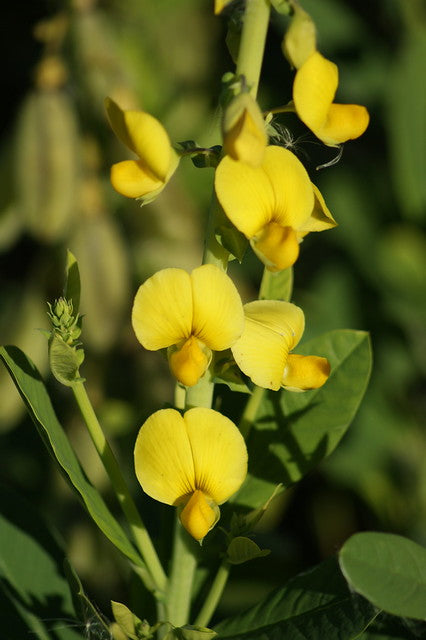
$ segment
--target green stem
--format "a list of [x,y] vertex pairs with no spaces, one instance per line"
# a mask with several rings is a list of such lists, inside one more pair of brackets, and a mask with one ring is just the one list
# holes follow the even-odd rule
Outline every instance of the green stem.
[[186,389],[183,385],[178,382],[177,382],[175,386],[174,399],[174,405],[176,409],[180,409],[181,410],[185,409],[186,403]]
[[[102,430],[84,386],[83,382],[75,382],[71,387],[93,442],[111,482],[128,523],[136,545],[146,564],[155,590],[161,593],[165,590],[167,579],[149,535],[132,498],[118,463]],[[152,589],[152,585],[148,585],[142,573],[141,575],[147,587]]]
[[214,384],[211,378],[210,371],[208,370],[195,386],[188,388],[186,394],[186,408],[201,407],[211,408],[212,404],[214,388]]
[[230,570],[230,565],[228,562],[224,561],[220,566],[212,584],[211,588],[195,621],[194,625],[205,627],[209,624],[211,618],[219,602],[229,576]]
[[259,407],[261,403],[265,389],[256,385],[247,403],[240,421],[239,427],[240,431],[243,436],[246,441],[251,429],[255,421]]
[[243,75],[245,78],[252,97],[256,98],[262,64],[268,26],[270,9],[270,5],[269,0],[246,0],[246,5],[243,28],[241,38],[236,73],[238,75]]
[[171,571],[167,594],[167,605],[168,621],[172,624],[177,627],[187,624],[189,620],[192,592],[193,579],[197,563],[197,544],[186,531],[181,524],[178,516],[176,516],[176,521],[173,554]]

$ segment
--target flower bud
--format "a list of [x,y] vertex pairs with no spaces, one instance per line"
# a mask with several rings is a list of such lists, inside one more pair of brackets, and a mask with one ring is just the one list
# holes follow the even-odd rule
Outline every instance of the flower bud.
[[292,67],[299,69],[304,63],[310,55],[316,51],[316,30],[315,25],[308,13],[303,10],[299,5],[294,5],[294,14],[289,27],[287,30],[282,43],[282,51]]
[[256,101],[247,93],[241,93],[233,99],[226,109],[224,115],[222,126],[225,152],[235,160],[257,167],[261,164],[268,140],[265,128],[265,125],[261,111]]

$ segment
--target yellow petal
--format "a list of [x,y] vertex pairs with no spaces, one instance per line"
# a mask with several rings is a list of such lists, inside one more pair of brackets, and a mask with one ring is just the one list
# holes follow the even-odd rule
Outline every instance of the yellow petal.
[[146,169],[157,179],[164,182],[169,173],[172,151],[169,137],[164,128],[158,120],[146,112],[140,111],[122,111],[116,103],[108,98],[105,103],[109,120],[112,128],[119,139],[138,155]]
[[202,491],[197,490],[193,494],[185,506],[180,515],[181,522],[190,535],[198,541],[202,540],[208,532],[216,523],[220,516],[220,511],[216,504],[207,498]]
[[327,380],[330,373],[330,364],[326,358],[314,356],[304,356],[291,353],[288,357],[282,381],[282,385],[288,390],[293,391],[304,391],[321,387]]
[[267,147],[262,165],[263,169],[271,183],[274,195],[274,203],[270,219],[284,227],[289,226],[296,230],[309,218],[314,204],[314,198],[312,184],[305,168],[298,158],[290,150],[272,145]]
[[232,0],[214,0],[214,12],[216,15],[220,13],[226,6],[232,2]]
[[244,163],[233,160],[230,156],[225,156],[218,165],[215,174],[215,188],[218,199],[227,216],[236,227],[248,238],[252,237],[266,224],[270,221],[274,209],[275,199],[271,183],[262,166],[252,167]]
[[193,315],[191,279],[188,273],[181,269],[170,268],[159,271],[141,285],[135,297],[132,313],[132,326],[139,341],[146,349],[155,350],[170,346],[190,337],[192,328],[192,319]]
[[303,237],[310,232],[317,232],[333,228],[338,225],[331,214],[319,189],[312,183],[315,199],[314,207],[310,217],[303,226],[298,228],[297,235],[299,237]]
[[191,278],[193,297],[193,316],[192,333],[208,347],[213,350],[223,350],[230,347],[242,333],[244,322],[244,314],[241,299],[237,290],[230,277],[217,267],[213,265],[204,265],[193,270],[191,274]]
[[265,130],[265,125],[262,114],[258,105],[254,99],[247,93],[242,93],[232,100],[225,111],[222,128],[223,129],[224,147],[225,153],[231,156],[234,160],[243,162],[255,167],[259,166],[263,159],[268,139]]
[[293,89],[293,99],[297,113],[300,119],[317,135],[317,131],[324,125],[338,86],[338,70],[336,65],[322,56],[319,52],[314,52],[306,61],[297,72],[294,80]]
[[210,363],[212,355],[210,350],[206,347],[195,337],[191,336],[188,340],[186,340],[180,348],[171,347],[168,354],[170,370],[177,380],[186,386],[194,386],[205,372]]
[[154,177],[143,165],[140,161],[129,160],[120,162],[112,165],[110,177],[113,188],[120,194],[130,198],[138,198],[154,192],[158,193],[164,188],[165,183]]
[[250,241],[252,247],[256,254],[266,267],[268,269],[273,272],[277,272],[292,266],[297,260],[299,253],[299,245],[296,233],[290,226],[283,227],[275,222],[271,222],[261,229],[261,232]]
[[149,417],[141,428],[136,440],[134,455],[136,476],[144,491],[153,498],[161,502],[172,505],[179,504],[196,490],[193,456],[185,422],[180,413],[173,409],[165,409],[156,412]]
[[282,383],[282,378],[289,351],[297,344],[303,334],[304,326],[304,314],[300,308],[290,303],[281,301],[255,301],[244,305],[246,320],[244,331],[241,337],[231,349],[236,362],[242,371],[251,378],[254,383],[261,387],[278,390]]
[[218,412],[211,409],[197,407],[189,410],[185,413],[184,417],[193,454],[196,488],[200,490],[217,504],[223,503],[240,488],[246,476],[247,470],[247,452],[244,440],[240,432],[233,422]]
[[362,135],[366,129],[369,123],[369,115],[367,110],[364,106],[348,104],[332,104],[328,112],[325,124],[316,133],[317,137],[322,140],[325,144],[331,146],[339,144],[351,139],[355,139]]

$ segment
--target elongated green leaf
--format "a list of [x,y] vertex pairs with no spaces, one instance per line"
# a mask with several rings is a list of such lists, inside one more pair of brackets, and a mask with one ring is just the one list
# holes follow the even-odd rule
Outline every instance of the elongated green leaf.
[[339,559],[341,569],[347,580],[353,589],[367,598],[375,605],[392,614],[426,620],[426,549],[406,538],[392,534],[372,532],[362,532],[353,536],[345,543],[340,552]]
[[91,516],[101,530],[117,548],[133,562],[141,566],[142,562],[126,535],[107,507],[100,494],[87,479],[61,426],[57,419],[48,394],[39,373],[34,365],[21,350],[14,346],[0,347],[0,356],[3,360],[26,406],[29,413],[49,451],[54,457],[82,498]]
[[426,637],[426,624],[421,621],[408,618],[403,618],[390,615],[382,612],[373,623],[357,640],[419,640]]
[[[68,584],[63,575],[62,566],[64,555],[55,538],[49,531],[35,508],[18,494],[4,487],[0,487],[0,635],[3,640],[21,640],[30,636],[45,640],[49,640],[53,637],[62,640],[77,640],[82,636],[64,623],[64,619],[72,625],[75,618]],[[55,636],[50,634],[55,629]]]
[[317,390],[300,393],[286,391],[276,392],[266,392],[248,442],[250,475],[235,499],[239,504],[257,508],[271,493],[278,482],[288,486],[296,482],[333,451],[348,428],[359,406],[366,389],[371,369],[371,353],[368,333],[359,331],[337,330],[326,334],[297,348],[296,353],[326,356],[331,363],[331,375],[325,385]]
[[368,626],[377,614],[377,610],[366,600],[350,592],[334,558],[288,581],[284,587],[277,590],[267,598],[254,607],[243,613],[219,623],[215,628],[219,639],[236,640],[308,640],[347,640],[354,638]]

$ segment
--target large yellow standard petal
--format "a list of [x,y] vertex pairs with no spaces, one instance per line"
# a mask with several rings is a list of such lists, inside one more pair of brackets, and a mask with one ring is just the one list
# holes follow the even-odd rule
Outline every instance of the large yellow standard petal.
[[204,265],[193,270],[191,274],[191,280],[193,296],[193,310],[192,333],[210,349],[219,351],[229,348],[239,337],[243,331],[244,321],[244,313],[240,296],[230,277],[215,265]]
[[244,305],[246,320],[244,331],[241,337],[231,349],[236,362],[242,371],[251,378],[254,383],[262,387],[277,390],[281,387],[285,367],[289,352],[299,342],[304,330],[304,315],[301,309],[291,303],[280,301],[255,301]]
[[[256,167],[234,160],[229,156],[225,156],[218,165],[215,174],[215,188],[218,199],[227,216],[236,227],[248,238],[255,236],[271,219],[275,204],[275,198],[271,183],[262,166]],[[265,154],[269,151],[267,147]]]
[[338,69],[336,65],[322,56],[317,50],[309,57],[296,73],[293,86],[293,99],[297,113],[300,118],[314,133],[324,125],[338,86]]
[[307,172],[300,160],[290,151],[281,147],[272,145],[267,148],[262,166],[271,183],[274,195],[274,204],[271,219],[283,226],[289,226],[296,230],[309,218],[314,205],[314,198],[312,185]]
[[186,499],[196,490],[193,454],[185,421],[179,412],[173,409],[163,409],[152,414],[142,426],[136,440],[134,456],[136,476],[144,491],[151,497],[166,504],[173,505],[179,504]]
[[141,111],[124,111],[108,97],[105,102],[108,116],[111,126],[119,139],[138,155],[146,169],[157,179],[164,182],[169,173],[172,155],[171,143],[167,133],[159,121],[148,113]]
[[155,178],[143,164],[141,161],[127,160],[112,165],[110,176],[112,186],[120,194],[130,198],[139,198],[151,193],[161,191],[164,187],[166,183]]
[[192,330],[193,307],[192,298],[192,287],[190,275],[184,270],[172,268],[159,271],[147,280],[140,286],[135,298],[132,311],[132,326],[139,341],[146,349],[155,350],[168,347],[190,337]]
[[217,504],[221,504],[227,500],[240,488],[247,474],[247,451],[244,439],[239,430],[231,420],[214,410],[205,408],[194,408],[187,411],[184,415],[189,440],[192,448],[196,488],[200,490]]

